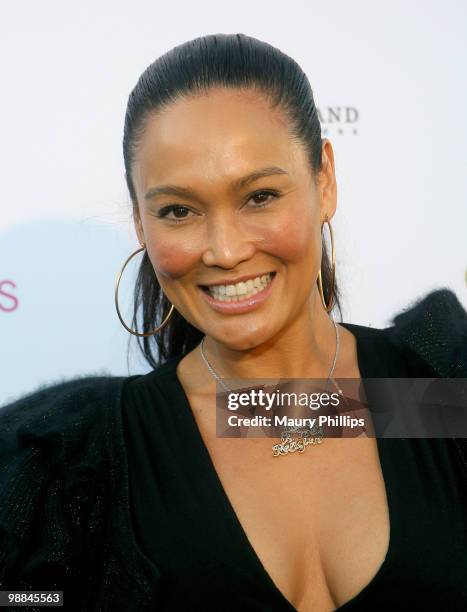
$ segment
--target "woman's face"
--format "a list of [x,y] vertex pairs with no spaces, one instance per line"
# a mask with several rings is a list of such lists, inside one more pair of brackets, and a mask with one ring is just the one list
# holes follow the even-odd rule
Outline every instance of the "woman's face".
[[[329,141],[325,141],[323,157],[324,167],[314,183],[304,147],[292,139],[286,122],[280,110],[272,109],[260,93],[218,88],[199,96],[182,98],[149,119],[131,171],[139,205],[134,224],[141,243],[146,242],[148,255],[164,293],[183,317],[204,333],[233,349],[244,350],[266,342],[298,318],[309,316],[311,305],[320,303],[316,282],[321,260],[321,226],[326,216],[330,219],[334,213],[336,202],[333,155]],[[226,300],[234,290],[225,286],[235,284],[235,295]],[[208,293],[206,289],[219,284],[224,285]],[[252,281],[236,285],[244,276]]]

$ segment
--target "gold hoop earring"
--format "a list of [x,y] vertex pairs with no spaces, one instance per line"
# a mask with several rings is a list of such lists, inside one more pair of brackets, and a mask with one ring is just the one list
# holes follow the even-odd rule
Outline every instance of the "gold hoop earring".
[[334,293],[335,271],[335,254],[334,237],[330,221],[326,218],[323,223],[323,225],[321,228],[321,233],[325,222],[329,227],[330,234],[331,240],[331,254],[332,270],[331,281],[330,298],[329,303],[330,304],[326,305],[324,297],[323,286],[322,281],[321,268],[320,268],[317,279],[319,292],[324,309],[328,312],[332,309],[334,302]]
[[134,335],[142,337],[146,337],[154,334],[161,330],[165,326],[169,319],[174,309],[174,305],[172,304],[168,314],[165,318],[161,325],[155,329],[151,332],[144,333],[140,333],[136,332],[127,326],[123,320],[122,316],[121,316],[118,304],[118,291],[121,278],[124,270],[126,266],[132,257],[138,253],[146,249],[146,246],[143,242],[143,246],[137,250],[129,256],[120,270],[117,274],[116,278],[115,287],[115,304],[118,316],[120,321],[127,331]]

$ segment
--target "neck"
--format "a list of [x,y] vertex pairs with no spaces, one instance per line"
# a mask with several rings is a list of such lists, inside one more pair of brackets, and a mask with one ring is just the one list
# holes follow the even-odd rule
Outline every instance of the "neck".
[[[206,357],[220,378],[328,378],[336,350],[336,334],[333,321],[320,304],[315,301],[311,304],[309,302],[303,312],[277,334],[266,341],[252,347],[250,338],[245,340],[245,348],[233,348],[209,335],[205,337],[204,346]],[[204,362],[203,367],[208,371]]]

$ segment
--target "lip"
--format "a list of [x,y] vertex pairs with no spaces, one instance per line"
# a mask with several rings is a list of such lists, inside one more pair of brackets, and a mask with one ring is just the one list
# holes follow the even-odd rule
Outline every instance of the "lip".
[[[216,299],[199,287],[199,290],[206,302],[217,312],[229,314],[238,314],[251,311],[258,307],[267,300],[272,290],[277,274],[277,272],[272,278],[268,286],[248,299],[244,299],[240,301],[230,302],[221,301]],[[252,279],[256,277],[248,277]]]
[[252,275],[246,275],[239,277],[236,279],[223,279],[214,283],[207,283],[201,284],[198,286],[206,287],[210,287],[222,285],[234,285],[240,282],[244,282],[248,280],[252,280],[255,278],[270,274],[274,274],[275,270]]

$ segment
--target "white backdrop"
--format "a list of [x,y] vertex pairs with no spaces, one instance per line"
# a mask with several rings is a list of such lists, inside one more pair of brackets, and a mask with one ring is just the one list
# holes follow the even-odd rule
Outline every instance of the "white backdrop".
[[[46,0],[3,5],[0,29],[2,169],[0,231],[0,405],[40,385],[79,375],[105,373],[125,375],[149,371],[134,343],[127,363],[128,334],[120,324],[113,305],[114,276],[128,255],[138,247],[130,216],[130,204],[125,185],[121,142],[127,98],[142,71],[157,57],[176,45],[200,35],[243,32],[271,43],[296,59],[308,75],[322,119],[323,134],[334,143],[339,202],[333,225],[335,231],[338,277],[343,293],[344,321],[384,327],[395,313],[435,287],[450,287],[466,307],[467,216],[465,179],[467,107],[465,83],[467,5],[456,0],[415,2],[404,0],[310,2],[237,1],[230,3],[207,0],[176,2],[110,1],[70,3]],[[130,268],[121,287],[122,306],[133,285]]]

